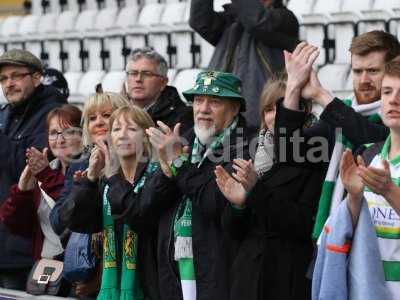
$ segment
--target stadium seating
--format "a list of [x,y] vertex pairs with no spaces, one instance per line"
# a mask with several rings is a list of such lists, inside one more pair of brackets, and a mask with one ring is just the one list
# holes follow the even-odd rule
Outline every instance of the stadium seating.
[[126,61],[125,59],[129,52],[127,49],[126,40],[125,34],[128,32],[130,27],[134,27],[137,23],[137,19],[139,14],[139,8],[138,4],[133,6],[128,6],[122,9],[119,13],[113,27],[107,29],[105,33],[105,42],[108,48],[110,59],[110,70],[120,70],[125,68]]
[[162,13],[163,13],[166,4],[160,3],[151,3],[145,5],[140,12],[137,24],[129,27],[126,33],[126,45],[128,49],[140,48],[148,45],[148,40],[147,33],[155,26],[160,23]]
[[[36,34],[26,35],[26,42],[25,47],[33,53],[42,59],[45,64],[49,64],[50,60],[50,55],[43,42],[46,38],[48,34],[55,32],[57,22],[59,14],[55,13],[50,13],[41,16],[38,23],[37,27]],[[54,57],[52,61],[55,66],[53,67],[58,67],[57,63],[58,61],[57,57]]]
[[[5,49],[18,48],[26,48],[42,58],[45,63],[64,72],[70,86],[71,94],[80,102],[94,90],[93,83],[103,82],[105,89],[119,91],[125,76],[124,70],[127,56],[134,47],[151,46],[167,58],[169,65],[168,77],[171,83],[176,84],[180,92],[192,84],[197,73],[208,66],[214,47],[207,42],[191,29],[188,23],[190,11],[190,0],[106,0],[102,1],[92,0],[81,1],[75,0],[68,0],[63,7],[58,0],[50,1],[48,6],[42,8],[43,0],[32,0],[32,14],[24,16],[11,16],[0,20],[0,55]],[[337,94],[346,94],[352,91],[351,81],[349,45],[354,35],[375,29],[388,30],[400,37],[400,0],[340,0],[336,1],[316,0],[289,0],[288,6],[296,15],[301,23],[300,38],[320,47],[322,52],[315,65],[323,83]],[[220,12],[229,0],[214,0],[214,9]]]
[[49,65],[65,72],[69,69],[69,64],[68,53],[66,50],[66,43],[64,40],[68,32],[73,32],[75,23],[77,19],[78,14],[78,10],[68,10],[61,13],[58,17],[56,26],[54,32],[46,35],[44,42],[44,46],[47,50],[49,54]]
[[290,0],[288,4],[288,8],[293,11],[299,20],[302,21],[302,17],[303,15],[307,15],[311,13],[315,0]]
[[116,92],[120,92],[125,78],[125,71],[112,71],[108,73],[107,73],[102,80],[102,84],[103,90],[108,91]]
[[180,94],[182,99],[185,100],[185,99],[182,94],[182,91],[184,91],[192,87],[196,79],[198,73],[202,71],[201,69],[185,69],[178,73],[175,78],[173,82],[173,84],[178,90],[179,94]]
[[155,49],[158,52],[166,58],[169,62],[170,67],[177,65],[177,60],[179,59],[179,55],[177,55],[177,46],[172,40],[171,36],[172,32],[179,28],[179,24],[187,23],[189,19],[185,20],[187,4],[186,2],[173,2],[166,4],[160,20],[158,25],[150,28],[150,32],[148,34],[148,45]]
[[19,26],[22,20],[22,16],[11,16],[7,18],[2,22],[1,31],[0,44],[4,46],[4,47],[3,51],[7,49],[7,43],[12,43],[13,41],[13,37],[19,34],[18,33]]
[[40,17],[37,15],[28,15],[24,17],[23,17],[20,23],[17,34],[15,35],[8,45],[9,48],[16,48],[21,49],[23,48],[25,43],[29,37],[36,34],[38,29],[38,25]]
[[89,68],[88,64],[89,54],[88,49],[84,47],[83,39],[87,31],[94,28],[95,21],[98,10],[83,10],[77,17],[76,21],[72,30],[65,33],[64,35],[63,42],[66,53],[67,51],[68,63],[68,71],[85,71]]
[[118,11],[116,7],[111,8],[107,8],[102,10],[97,14],[93,27],[88,29],[84,34],[83,46],[88,52],[88,69],[93,70],[110,70],[110,57],[109,44],[104,40],[104,36],[103,32],[105,32],[110,28],[114,27],[114,26]]

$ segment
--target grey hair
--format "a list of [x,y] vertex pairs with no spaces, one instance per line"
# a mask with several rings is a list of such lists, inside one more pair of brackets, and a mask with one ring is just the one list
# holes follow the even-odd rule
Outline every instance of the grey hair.
[[142,58],[145,58],[154,62],[157,64],[157,70],[158,74],[167,77],[168,68],[168,64],[164,57],[156,51],[150,47],[146,47],[142,48],[137,48],[132,50],[128,58],[128,63],[131,61],[135,62],[136,61]]

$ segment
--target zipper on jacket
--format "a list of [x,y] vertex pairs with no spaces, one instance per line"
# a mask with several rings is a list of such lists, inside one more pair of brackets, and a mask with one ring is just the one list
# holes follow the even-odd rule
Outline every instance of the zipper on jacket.
[[256,43],[256,50],[258,54],[265,69],[269,72],[270,76],[273,75],[272,69],[271,68],[267,60],[264,56],[261,50]]

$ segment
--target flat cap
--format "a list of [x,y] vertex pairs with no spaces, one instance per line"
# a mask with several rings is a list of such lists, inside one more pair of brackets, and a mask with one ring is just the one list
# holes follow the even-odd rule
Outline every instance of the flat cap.
[[0,68],[5,65],[13,65],[24,66],[32,68],[37,71],[41,73],[43,73],[43,66],[39,58],[38,58],[30,52],[25,50],[17,49],[13,49],[3,53],[0,57]]

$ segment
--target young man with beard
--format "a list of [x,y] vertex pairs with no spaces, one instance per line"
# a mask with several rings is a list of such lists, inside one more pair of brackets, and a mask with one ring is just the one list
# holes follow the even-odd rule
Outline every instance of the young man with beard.
[[[354,299],[400,299],[400,272],[398,267],[400,263],[400,184],[400,63],[392,61],[385,66],[381,97],[382,101],[381,112],[383,123],[390,129],[390,133],[386,140],[360,149],[356,152],[362,156],[354,157],[350,151],[346,151],[342,157],[340,168],[340,175],[347,193],[346,199],[331,217],[326,226],[330,230],[324,230],[318,254],[316,270],[313,280],[313,299],[344,299],[350,297]],[[338,248],[347,249],[341,253],[334,251],[326,251],[333,242]],[[347,247],[342,248],[344,240],[351,240]],[[346,278],[345,274],[352,274]]]
[[[17,183],[26,163],[26,148],[33,147],[40,149],[47,145],[46,116],[49,111],[67,102],[66,98],[54,87],[41,84],[43,69],[41,61],[28,51],[14,49],[4,53],[0,58],[0,83],[8,103],[0,108],[0,204],[7,199],[11,185]],[[24,289],[27,275],[33,263],[31,256],[31,241],[27,239],[13,235],[6,229],[4,225],[0,224],[0,287],[11,289]]]
[[229,285],[228,274],[234,247],[221,228],[221,215],[228,202],[217,187],[214,171],[217,165],[221,165],[231,173],[233,169],[232,164],[235,158],[248,159],[248,134],[244,119],[239,112],[245,111],[245,100],[241,94],[241,81],[230,73],[212,71],[200,73],[193,88],[183,93],[189,102],[193,102],[194,128],[182,137],[187,143],[185,147],[179,135],[179,124],[172,129],[161,122],[157,124],[160,128],[151,128],[147,130],[151,142],[158,151],[162,170],[154,178],[154,195],[162,195],[162,199],[155,199],[150,207],[154,210],[153,215],[159,215],[158,242],[158,258],[160,293],[162,299],[175,300],[179,299],[190,300],[227,300],[229,296]]
[[[353,94],[347,99],[341,100],[332,96],[330,92],[322,87],[311,65],[303,60],[311,54],[318,55],[317,49],[311,45],[304,43],[299,44],[292,54],[285,52],[285,61],[288,74],[288,81],[285,99],[277,108],[276,124],[277,134],[283,134],[294,139],[294,143],[300,144],[301,157],[307,158],[307,151],[313,147],[320,147],[325,164],[329,161],[329,165],[320,201],[318,213],[313,235],[317,239],[331,210],[335,208],[343,198],[344,192],[343,185],[338,177],[339,162],[341,155],[346,148],[357,149],[360,145],[385,140],[389,130],[380,121],[380,99],[381,87],[385,64],[400,54],[400,46],[397,38],[390,34],[382,31],[371,31],[354,38],[349,49],[351,53],[351,65],[353,76]],[[296,141],[295,131],[301,128],[304,116],[304,112],[299,111],[300,98],[311,99],[324,107],[319,121],[309,129],[302,130],[300,135],[306,142]],[[293,146],[286,142],[286,149],[281,149],[290,161],[293,157]],[[317,139],[312,142],[311,138],[323,137],[324,141]],[[279,127],[287,129],[284,133]]]

